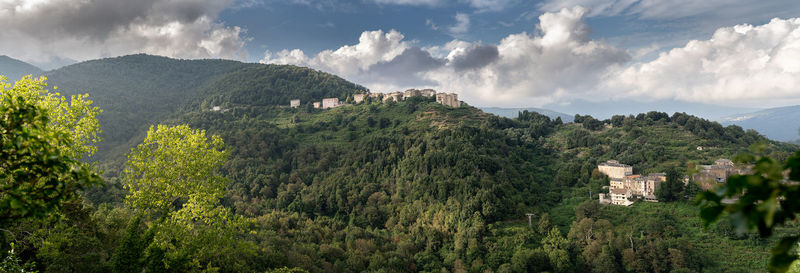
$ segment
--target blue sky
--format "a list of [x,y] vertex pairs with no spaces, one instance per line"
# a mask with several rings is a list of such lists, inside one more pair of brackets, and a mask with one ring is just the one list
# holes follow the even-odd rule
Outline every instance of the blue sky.
[[[245,0],[233,3],[231,7],[221,12],[219,19],[227,24],[245,27],[250,40],[246,45],[249,61],[259,61],[265,50],[300,49],[309,54],[315,54],[323,50],[356,43],[360,33],[366,30],[397,30],[421,47],[443,44],[454,39],[475,42],[496,43],[509,34],[537,31],[538,16],[546,11],[543,1],[494,1],[502,4],[489,5],[495,8],[477,7],[468,1],[325,1],[304,0],[270,1]],[[747,23],[757,25],[763,24],[776,17],[800,17],[800,5],[795,1],[764,1],[767,3],[737,10],[733,7],[708,6],[693,12],[668,12],[646,16],[637,11],[622,12],[618,14],[602,13],[587,17],[585,21],[591,28],[590,38],[606,40],[622,48],[631,49],[645,48],[655,44],[662,50],[681,45],[692,39],[708,38],[717,28]],[[448,29],[457,24],[456,14],[468,15],[470,23],[466,33],[453,33]],[[731,6],[740,5],[735,1],[728,1]],[[405,2],[419,2],[423,4],[403,4]]]
[[0,2],[0,53],[50,69],[65,63],[140,53],[182,58],[221,58],[241,61],[304,66],[332,73],[369,88],[373,92],[388,92],[410,88],[428,88],[457,93],[466,102],[475,106],[542,107],[575,112],[594,102],[613,112],[664,106],[693,113],[712,107],[763,108],[800,104],[800,3],[796,0],[540,0],[226,0],[6,0]]

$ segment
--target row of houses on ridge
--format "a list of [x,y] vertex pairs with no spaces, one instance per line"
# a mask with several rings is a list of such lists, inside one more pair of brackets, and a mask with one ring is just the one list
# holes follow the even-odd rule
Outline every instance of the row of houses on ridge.
[[[354,94],[351,101],[356,104],[363,102],[368,99],[379,100],[383,102],[393,101],[397,102],[414,97],[422,96],[430,98],[435,97],[437,103],[447,106],[454,107],[460,107],[462,102],[458,100],[458,95],[455,93],[438,93],[432,89],[409,89],[404,92],[399,91],[388,93],[364,93]],[[325,109],[335,108],[340,106],[349,105],[346,103],[340,102],[338,98],[325,98],[320,102],[313,102],[314,108]],[[296,108],[300,107],[301,101],[298,99],[294,99],[290,101],[290,108]]]

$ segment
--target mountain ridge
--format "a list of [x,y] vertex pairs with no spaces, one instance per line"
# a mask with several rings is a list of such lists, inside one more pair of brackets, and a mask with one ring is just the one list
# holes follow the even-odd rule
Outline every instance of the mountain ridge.
[[31,75],[35,76],[44,72],[43,70],[33,65],[17,59],[15,59],[5,55],[0,55],[0,75],[6,76],[7,80],[12,83],[17,80],[26,75]]
[[724,125],[737,125],[747,129],[753,129],[763,134],[772,139],[786,142],[800,140],[800,104],[793,106],[788,106],[765,109],[763,110],[727,116],[717,120]]

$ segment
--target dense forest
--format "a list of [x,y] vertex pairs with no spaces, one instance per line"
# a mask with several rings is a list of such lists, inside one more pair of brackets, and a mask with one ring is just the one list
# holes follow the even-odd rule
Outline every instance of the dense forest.
[[[784,161],[798,146],[770,141],[756,132],[712,122],[683,113],[652,112],[603,120],[577,115],[570,124],[527,110],[513,120],[489,114],[467,105],[455,109],[437,104],[432,98],[416,97],[400,102],[371,101],[325,110],[312,108],[310,103],[329,96],[347,100],[366,89],[328,74],[292,66],[260,65],[211,60],[186,61],[139,55],[80,63],[48,74],[65,94],[88,92],[102,112],[98,117],[103,139],[94,156],[81,159],[102,173],[103,185],[89,185],[74,198],[65,199],[54,213],[0,223],[4,269],[16,265],[41,272],[365,272],[748,272],[764,270],[775,240],[738,230],[726,219],[704,228],[693,201],[699,189],[692,185],[675,189],[676,201],[655,203],[638,202],[629,207],[599,205],[597,199],[609,180],[595,169],[598,163],[613,159],[633,166],[635,173],[667,172],[690,174],[694,166],[746,152],[755,145],[763,146],[762,154]],[[200,181],[195,188],[171,185],[173,181]],[[287,108],[288,99],[302,99],[301,108]],[[777,234],[791,234],[792,228],[778,228]],[[162,150],[166,143],[182,149]]]

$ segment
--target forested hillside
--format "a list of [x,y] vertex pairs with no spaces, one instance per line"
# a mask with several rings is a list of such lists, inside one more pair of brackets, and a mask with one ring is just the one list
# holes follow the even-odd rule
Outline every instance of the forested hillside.
[[[721,157],[730,158],[756,144],[762,144],[773,158],[786,158],[798,146],[773,142],[756,133],[733,126],[726,127],[686,114],[647,113],[634,116],[616,116],[603,122],[587,116],[575,116],[573,124],[526,111],[511,119],[488,114],[468,105],[453,109],[436,103],[432,98],[416,97],[400,102],[369,101],[325,110],[312,108],[309,103],[329,96],[347,100],[366,89],[332,75],[293,66],[262,65],[213,60],[187,61],[139,55],[76,64],[49,74],[61,92],[87,92],[104,112],[99,118],[107,140],[97,150],[106,185],[85,190],[82,202],[69,202],[56,217],[24,221],[3,227],[3,242],[16,242],[18,255],[42,272],[105,272],[125,268],[182,271],[259,272],[285,267],[317,272],[746,272],[763,270],[772,241],[733,232],[730,223],[722,222],[703,230],[692,202],[696,187],[686,187],[675,202],[637,203],[630,207],[598,205],[597,196],[609,180],[596,170],[597,163],[613,159],[633,166],[636,173],[663,172],[670,168],[687,175],[693,164],[707,164]],[[164,211],[148,218],[132,206],[129,183],[132,164],[122,165],[131,147],[158,134],[147,126],[151,124],[183,125],[219,136],[227,152],[213,158],[224,159],[216,174],[227,188],[215,200],[233,214],[223,226],[198,225],[209,232],[195,238],[166,219]],[[166,164],[148,170],[158,174],[203,160],[164,156]],[[184,208],[193,197],[160,201],[166,208]],[[132,157],[144,161],[150,146],[141,145]],[[156,227],[176,229],[175,238],[164,238]],[[300,98],[304,104],[298,108],[286,108],[289,99]],[[212,221],[195,214],[189,225]],[[171,130],[187,132],[186,127],[176,126]],[[530,226],[526,214],[533,213]],[[202,159],[208,153],[193,154]]]
[[[124,160],[124,156],[109,159],[109,155],[123,155],[141,139],[148,126],[155,124],[169,117],[197,96],[218,96],[224,94],[237,99],[251,100],[256,99],[280,101],[274,92],[296,92],[304,94],[345,96],[363,88],[331,75],[304,68],[289,66],[250,64],[227,60],[180,60],[142,54],[82,62],[45,73],[51,86],[58,86],[61,93],[68,95],[89,93],[94,103],[104,111],[99,117],[104,141],[99,144],[100,150],[92,159],[100,162],[105,159]],[[282,100],[288,105],[287,94],[283,94]]]

